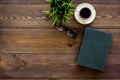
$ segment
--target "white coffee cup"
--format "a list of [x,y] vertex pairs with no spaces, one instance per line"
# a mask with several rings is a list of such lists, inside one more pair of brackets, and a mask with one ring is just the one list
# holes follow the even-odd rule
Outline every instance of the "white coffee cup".
[[79,21],[79,23],[84,25],[89,24],[93,22],[96,16],[96,11],[92,4],[88,3],[82,3],[78,5],[75,10],[74,15],[74,16],[77,21],[78,23]]

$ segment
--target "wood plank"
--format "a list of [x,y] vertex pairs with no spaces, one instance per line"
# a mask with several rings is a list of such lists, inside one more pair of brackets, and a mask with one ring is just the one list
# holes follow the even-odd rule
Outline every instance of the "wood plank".
[[[68,37],[63,33],[53,29],[0,29],[0,45],[3,45],[1,46],[0,47],[0,53],[78,53],[79,51],[79,49],[81,41],[82,37],[81,39],[81,34],[79,33],[77,38],[76,39],[72,39]],[[110,51],[110,54],[119,54],[120,52],[120,48],[119,50],[120,44],[120,38],[119,33],[120,35],[120,29],[96,29],[98,30],[108,32],[113,34],[113,38]]]
[[47,3],[45,0],[0,0],[0,4],[36,4]]
[[[32,5],[8,5],[0,4],[0,13],[1,11],[0,16],[0,28],[4,29],[21,28],[32,28],[36,29],[41,28],[43,29],[48,28],[46,29],[50,28],[51,23],[51,19],[42,11],[44,11],[48,10],[50,6],[48,4]],[[120,28],[120,9],[119,11],[120,5],[115,4],[117,5],[109,4],[108,5],[102,4],[94,4],[95,7],[97,12],[97,16],[95,20],[92,24],[88,25],[89,27],[96,28]],[[71,19],[69,23],[66,25],[72,28],[76,28],[83,27],[83,25],[81,25],[75,21],[74,17],[71,17]],[[76,6],[77,6],[77,4],[73,5]]]
[[[0,79],[3,80],[97,80],[95,79],[58,79],[54,78],[46,79],[28,79],[30,78],[25,79],[21,78],[22,79],[17,79],[11,78],[13,79]],[[96,79],[99,80],[120,80],[118,79]]]
[[[26,63],[30,65],[31,63],[31,65],[35,64],[38,65],[36,64],[41,65],[53,65],[51,64],[56,65],[63,65],[61,64],[66,65],[72,66],[76,65],[76,60],[78,53],[72,54],[66,54],[62,53],[56,54],[52,54],[46,53],[48,54],[40,53],[42,54],[37,54],[31,53],[33,54],[0,54],[1,66],[1,67],[6,65],[8,64],[12,64],[14,63],[16,58],[24,59],[22,60],[25,64]],[[105,64],[110,65],[117,65],[115,64],[119,65],[120,63],[119,64],[120,58],[120,53],[119,55],[109,54],[108,56],[107,63]]]
[[0,79],[1,80],[51,80],[49,79],[37,79],[33,78],[35,79],[29,78],[26,79],[22,78],[18,79],[20,78],[2,78],[4,79]]
[[[97,80],[95,79],[57,79],[60,80]],[[99,80],[120,80],[118,79],[96,79]]]
[[[79,66],[76,65],[75,62],[77,54],[36,54],[36,56],[33,52],[33,54],[13,54],[15,55],[11,54],[0,54],[0,77],[18,78],[64,78],[79,78],[84,79],[82,78],[93,79],[104,78],[113,79],[120,78],[119,74],[120,72],[120,62],[119,64],[120,55],[109,55],[108,60],[108,62],[105,68],[105,71],[103,72],[101,72],[94,70]],[[118,62],[114,62],[115,61],[116,61]]]
[[[44,1],[46,0],[0,0],[0,4],[35,4],[48,3]],[[81,0],[74,0],[74,3],[81,3],[85,2],[92,3],[97,3],[102,4],[100,3],[105,4],[111,3],[118,4],[120,3],[120,1],[118,0],[113,0],[115,1],[111,0],[98,0],[100,1],[96,0],[83,0],[85,1]]]
[[51,22],[47,20],[47,17],[49,16],[45,15],[45,13],[41,11],[43,11],[47,10],[49,7],[49,5],[40,5],[42,4],[38,5],[2,5],[1,3],[0,8],[0,13],[1,11],[0,16],[0,28],[48,28],[48,27],[50,23]]
[[[74,40],[72,39],[71,39],[65,36],[65,34],[55,30],[50,29],[52,30],[47,29],[49,30],[45,29],[45,30],[34,29],[30,30],[32,29],[14,29],[11,30],[7,29],[9,30],[4,30],[0,31],[1,33],[1,41],[0,41],[2,46],[1,47],[0,53],[7,53],[5,52],[12,53],[34,53],[32,52],[37,53],[54,53],[58,52],[58,53],[62,51],[66,53],[76,52],[76,50],[73,50],[80,45],[74,45],[76,46],[72,47],[74,49],[71,49],[71,48],[68,44],[72,42]],[[81,39],[79,36],[75,43],[77,42],[80,43],[80,39]]]
[[[113,26],[112,24],[116,25],[116,23],[119,24],[119,27],[120,27],[120,6],[113,5],[116,6],[116,8],[115,7],[111,10],[112,11],[112,13],[109,10],[112,7],[112,5],[108,5],[108,6],[106,6],[106,12],[108,14],[107,16],[108,16],[108,18],[109,18],[107,21],[107,25],[108,27]],[[117,10],[119,8],[119,10]],[[110,21],[109,19],[111,19]],[[114,23],[111,23],[114,22]],[[114,9],[116,9],[114,10]],[[116,11],[115,10],[116,10]],[[112,16],[113,15],[113,16]]]

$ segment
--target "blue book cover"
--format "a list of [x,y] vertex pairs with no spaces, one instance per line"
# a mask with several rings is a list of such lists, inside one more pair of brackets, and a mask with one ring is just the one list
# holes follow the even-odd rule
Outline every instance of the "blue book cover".
[[110,44],[112,39],[112,35],[109,33],[107,33],[103,32],[88,28],[86,28],[84,34],[80,49],[77,61],[77,64],[82,66],[98,70],[103,71],[104,71],[104,67],[106,62],[107,56],[109,52]]

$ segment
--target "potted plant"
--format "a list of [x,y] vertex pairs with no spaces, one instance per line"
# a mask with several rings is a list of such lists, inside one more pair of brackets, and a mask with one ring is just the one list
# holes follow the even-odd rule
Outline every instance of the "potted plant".
[[63,25],[71,18],[69,17],[73,14],[74,8],[72,5],[72,1],[74,0],[45,0],[50,3],[51,7],[50,9],[45,12],[50,15],[51,18],[52,16],[52,22],[53,20],[52,26],[54,26],[57,30],[61,31],[65,31],[67,35],[73,38],[74,38],[78,35],[76,33],[67,27]]

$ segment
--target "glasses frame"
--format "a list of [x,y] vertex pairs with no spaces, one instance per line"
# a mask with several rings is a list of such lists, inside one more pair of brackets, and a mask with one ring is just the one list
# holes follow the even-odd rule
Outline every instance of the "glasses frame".
[[54,28],[61,32],[65,32],[67,36],[68,36],[72,38],[76,38],[77,37],[77,33],[72,30],[69,28],[65,26],[61,25],[55,25]]

